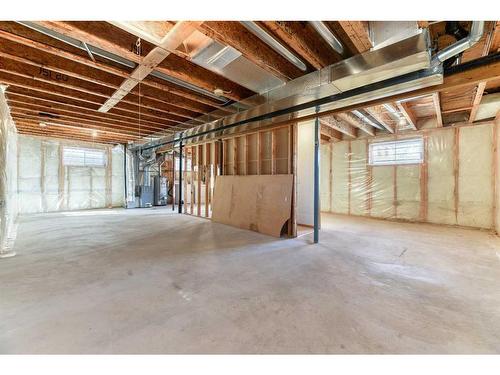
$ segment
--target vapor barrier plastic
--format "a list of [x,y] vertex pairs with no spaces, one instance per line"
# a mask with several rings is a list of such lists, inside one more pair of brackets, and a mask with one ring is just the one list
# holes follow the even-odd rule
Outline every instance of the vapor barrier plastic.
[[18,213],[16,196],[17,190],[17,133],[8,109],[3,92],[0,89],[0,189],[0,257],[5,257],[14,255],[12,250],[14,241],[17,233],[17,217]]
[[[124,151],[121,145],[116,146],[27,136],[18,137],[18,197],[19,213],[32,213],[62,211],[124,206]],[[63,156],[66,147],[101,150],[105,155],[105,165],[78,165],[65,162]]]
[[[322,145],[322,189],[329,188],[327,192],[322,191],[322,210],[337,213],[371,217],[436,223],[494,229],[495,217],[494,128],[492,123],[487,124],[449,128],[432,129],[395,135],[344,141]],[[369,143],[418,138],[423,138],[423,162],[410,164],[369,165]],[[328,184],[326,170],[330,171]]]

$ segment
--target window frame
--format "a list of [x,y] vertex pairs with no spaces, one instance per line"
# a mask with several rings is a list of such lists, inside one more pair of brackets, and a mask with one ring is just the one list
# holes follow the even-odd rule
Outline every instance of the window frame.
[[[83,147],[73,146],[64,146],[62,154],[62,162],[63,166],[74,167],[99,168],[106,168],[108,163],[108,159],[107,155],[106,150],[98,148]],[[73,150],[79,152],[83,152],[82,159],[83,157],[83,163],[75,163],[75,157],[71,158],[72,157],[66,154],[67,150]],[[87,157],[87,153],[98,153],[102,155],[101,159],[103,163],[95,163],[96,158]]]
[[[383,166],[419,165],[425,163],[424,144],[424,137],[415,137],[411,138],[394,140],[371,142],[369,143],[368,152],[368,165],[372,167]],[[418,152],[420,153],[420,157],[418,160],[414,158],[415,159],[406,160],[402,159],[398,160],[397,158],[398,154],[396,151],[398,145],[418,141],[420,149]],[[394,146],[394,155],[391,160],[383,161],[375,161],[374,148],[381,145]]]

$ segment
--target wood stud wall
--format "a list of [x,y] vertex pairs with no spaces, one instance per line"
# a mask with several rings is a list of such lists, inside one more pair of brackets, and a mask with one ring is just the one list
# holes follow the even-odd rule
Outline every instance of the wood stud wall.
[[[297,125],[287,125],[272,129],[258,131],[241,135],[228,137],[220,140],[200,144],[185,146],[183,162],[183,177],[184,213],[200,217],[211,218],[213,189],[217,175],[269,175],[294,174],[294,153],[293,131]],[[288,235],[294,236],[295,231],[293,221],[289,225]]]

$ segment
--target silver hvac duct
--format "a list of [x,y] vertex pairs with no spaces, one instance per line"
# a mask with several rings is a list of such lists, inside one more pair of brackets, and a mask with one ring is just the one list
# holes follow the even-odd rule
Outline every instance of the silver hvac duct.
[[341,55],[344,55],[345,51],[343,45],[324,23],[323,21],[308,21],[311,25],[318,33],[331,47],[334,50]]
[[307,66],[298,58],[279,42],[272,36],[254,22],[252,21],[241,21],[240,23],[244,26],[256,36],[269,46],[288,60],[296,66],[303,71],[307,71]]
[[468,36],[445,48],[437,52],[433,58],[433,65],[438,65],[436,64],[442,63],[448,59],[455,56],[476,44],[480,40],[484,33],[484,21],[473,21],[470,32]]

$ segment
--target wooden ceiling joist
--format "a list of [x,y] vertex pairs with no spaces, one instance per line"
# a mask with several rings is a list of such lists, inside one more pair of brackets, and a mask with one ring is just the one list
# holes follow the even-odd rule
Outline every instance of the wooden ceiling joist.
[[[99,102],[109,97],[114,92],[111,88],[76,78],[67,75],[60,78],[53,78],[49,75],[39,74],[40,69],[30,65],[20,64],[0,56],[0,71],[8,74],[26,78],[31,80],[48,84],[84,93],[87,98],[93,97],[94,102]],[[128,94],[125,98],[124,103],[136,104],[140,102],[142,106],[153,109],[183,118],[178,121],[190,120],[200,116],[202,112],[196,112],[170,104],[169,102],[157,98],[144,96],[145,95]]]
[[[74,87],[64,84],[55,84],[51,81],[41,80],[35,80],[31,78],[6,72],[0,70],[0,82],[17,87],[26,88],[32,90],[56,94],[65,98],[74,99],[96,105],[100,107],[104,101],[102,94],[91,93],[79,87]],[[168,111],[168,109],[161,107],[150,101],[143,101],[138,99],[134,102],[128,98],[115,107],[137,113],[141,112],[159,119],[167,119],[181,124],[190,119],[195,118],[190,116],[181,116]]]
[[407,102],[396,101],[396,105],[398,109],[405,118],[407,121],[409,125],[413,130],[417,130],[417,119],[415,115],[410,107]]
[[136,132],[138,128],[146,131],[152,131],[179,130],[179,128],[173,127],[158,128],[149,126],[144,124],[126,124],[108,119],[102,119],[80,113],[70,112],[62,110],[57,110],[53,108],[39,105],[30,104],[9,100],[8,103],[11,109],[16,111],[21,110],[28,111],[37,114],[42,113],[48,116],[53,116],[53,118],[69,119],[73,121],[77,121],[81,120],[82,123],[86,123],[106,126],[113,128],[120,129],[124,131],[129,131]]
[[320,118],[320,124],[329,127],[346,135],[351,138],[355,138],[357,137],[357,133],[356,128],[343,121],[340,120],[334,116],[325,116]]
[[353,55],[359,54],[367,51],[373,46],[369,36],[367,21],[329,21],[325,23],[342,42],[349,52]]
[[[217,74],[207,70],[175,54],[171,54],[159,64],[156,70],[209,91],[212,92],[218,88],[223,90],[228,93],[227,96],[234,100],[240,100],[254,94],[251,91]],[[104,23],[101,27],[101,31],[100,35],[96,35],[93,27],[95,23],[59,22],[61,21],[39,21],[38,24],[58,33],[77,39],[90,45],[98,47],[138,64],[140,64],[142,57],[136,54],[122,44],[115,40],[111,40],[113,29],[121,30],[109,24]],[[106,33],[105,27],[109,29]]]
[[344,121],[353,126],[361,130],[367,134],[374,137],[375,133],[374,128],[370,125],[364,122],[356,116],[351,113],[339,113],[337,116],[340,120]]
[[304,74],[301,70],[244,27],[240,22],[234,21],[206,21],[199,27],[199,31],[211,38],[225,45],[228,45],[237,50],[250,61],[272,74],[282,79],[287,80],[296,78]]
[[316,32],[309,22],[303,21],[262,21],[257,23],[262,26],[284,43],[284,45],[288,45],[299,56],[316,69],[320,69],[324,67],[335,63],[342,60],[342,56],[333,50]]
[[333,139],[337,141],[341,141],[343,138],[342,133],[339,131],[330,126],[328,126],[321,122],[320,127],[320,132],[328,137],[328,141],[330,141]]
[[[29,106],[32,108],[37,108],[41,111],[49,111],[54,110],[59,112],[77,116],[81,115],[96,121],[101,121],[105,123],[110,121],[135,128],[138,124],[137,118],[125,118],[121,116],[112,114],[109,116],[100,116],[100,112],[63,105],[41,99],[35,99],[31,97],[26,97],[20,96],[11,92],[8,95],[8,100],[9,105],[22,105]],[[149,123],[151,122],[141,120],[141,125],[146,128],[158,130],[159,131],[174,126],[175,128],[175,124],[163,124]]]
[[442,111],[441,109],[440,96],[439,92],[432,94],[433,103],[436,116],[437,126],[438,127],[443,127]]
[[477,88],[472,105],[472,107],[470,113],[468,122],[472,124],[475,120],[484,92],[486,86],[486,82],[480,82]]
[[40,125],[40,123],[52,123],[66,125],[76,127],[86,128],[103,131],[110,131],[125,135],[136,136],[143,136],[155,133],[155,131],[144,129],[139,130],[139,128],[134,131],[126,129],[109,124],[97,123],[81,119],[75,119],[68,116],[59,116],[55,118],[40,115],[37,111],[21,109],[15,107],[11,109],[11,114],[14,119],[19,118],[36,122]]
[[62,128],[46,127],[42,128],[36,125],[19,120],[17,120],[16,125],[19,134],[32,135],[44,137],[71,139],[80,141],[104,143],[110,143],[114,144],[119,143],[125,143],[136,140],[136,138],[132,137],[119,136],[114,134],[110,134],[107,132],[96,132],[85,130],[80,131],[78,130],[67,128],[66,129]]
[[[87,57],[78,55],[73,52],[69,52],[63,49],[59,49],[49,44],[42,43],[17,35],[2,31],[0,21],[0,51],[6,52],[12,55],[19,54],[27,56],[39,65],[42,65],[56,72],[60,70],[67,75],[69,71],[74,76],[78,78],[90,80],[94,77],[96,78],[95,83],[104,84],[108,81],[114,89],[121,84],[123,78],[127,78],[130,74],[132,70],[129,68],[121,66],[120,67],[99,61],[93,61]],[[219,108],[221,103],[213,99],[156,77],[151,76],[142,81],[144,85],[173,94],[177,95],[184,98],[210,106],[213,108]]]
[[393,120],[392,119],[385,109],[384,109],[382,105],[378,105],[374,106],[365,108],[366,111],[381,125],[389,132],[392,134],[395,133],[395,129],[396,127]]
[[[100,114],[97,110],[98,106],[97,105],[65,97],[62,97],[56,94],[33,90],[25,88],[13,86],[9,86],[7,92],[7,97],[9,98],[13,96],[28,98],[47,104],[51,105],[55,104],[65,106],[75,110],[84,112],[88,110]],[[121,118],[132,123],[140,122],[146,124],[163,127],[173,126],[177,126],[177,122],[166,119],[159,119],[148,115],[143,112],[139,113],[136,111],[130,111],[113,108],[114,109],[105,115],[115,118]]]

